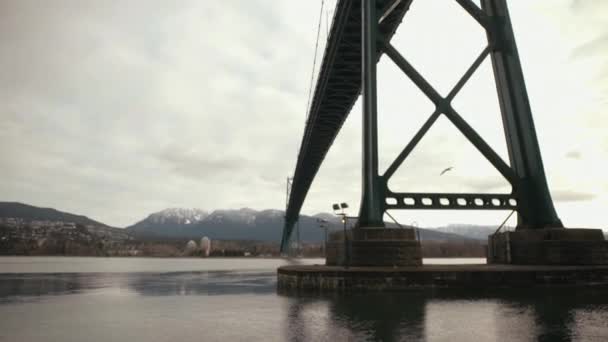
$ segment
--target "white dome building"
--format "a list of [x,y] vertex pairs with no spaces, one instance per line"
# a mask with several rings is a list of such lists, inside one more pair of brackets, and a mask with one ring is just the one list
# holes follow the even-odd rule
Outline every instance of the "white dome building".
[[197,245],[195,241],[191,240],[189,241],[188,241],[185,248],[185,252],[189,254],[197,250]]
[[208,257],[210,253],[211,249],[211,240],[207,237],[206,236],[202,238],[200,242],[200,246],[201,252],[203,256]]

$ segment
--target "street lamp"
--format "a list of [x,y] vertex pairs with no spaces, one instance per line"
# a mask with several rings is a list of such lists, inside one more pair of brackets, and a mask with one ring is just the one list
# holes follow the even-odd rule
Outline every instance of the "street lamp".
[[326,247],[328,235],[328,230],[327,221],[323,219],[317,218],[316,220],[319,225],[319,228],[324,229],[324,237],[323,254],[326,258],[327,257],[326,252]]
[[421,241],[419,228],[418,227],[418,223],[417,221],[413,221],[411,224],[411,225],[415,230],[416,235],[419,242]]
[[343,224],[343,233],[344,247],[345,263],[345,267],[348,267],[348,261],[349,257],[348,248],[348,240],[346,229],[347,221],[348,217],[344,210],[348,208],[348,204],[344,202],[343,202],[339,204],[336,203],[332,205],[333,210],[335,215],[340,216]]

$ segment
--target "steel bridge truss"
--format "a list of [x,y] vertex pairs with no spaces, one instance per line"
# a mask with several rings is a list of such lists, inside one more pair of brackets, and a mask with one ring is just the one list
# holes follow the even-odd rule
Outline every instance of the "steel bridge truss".
[[[553,207],[547,185],[516,45],[505,0],[482,0],[480,8],[470,0],[454,0],[486,30],[488,44],[470,66],[446,97],[442,97],[432,86],[377,29],[374,0],[362,0],[363,89],[364,165],[364,187],[359,226],[383,226],[383,214],[388,209],[435,209],[516,210],[518,214],[518,227],[537,228],[562,225]],[[441,115],[445,116],[512,186],[512,194],[400,193],[391,191],[387,185],[389,180],[436,121]],[[383,175],[378,175],[377,149],[376,76],[376,42],[380,48],[401,70],[435,105],[435,110],[388,168]],[[486,58],[491,55],[509,154],[512,167],[504,161],[462,117],[452,106],[453,100]]]
[[[405,15],[413,0],[339,0],[336,11],[350,11],[342,16],[337,12],[332,25],[332,39],[339,36],[333,32],[340,25],[351,25],[351,40],[346,37],[334,42],[329,40],[299,156],[286,217],[283,244],[288,239],[304,199],[314,176],[359,93],[362,95],[363,126],[363,185],[358,227],[384,227],[384,212],[394,209],[515,210],[518,214],[518,229],[531,229],[562,226],[553,205],[547,183],[521,66],[509,15],[506,0],[481,0],[481,8],[471,0],[454,0],[486,31],[487,45],[448,94],[443,98],[433,87],[389,41],[399,23],[394,23]],[[512,186],[510,194],[440,193],[424,193],[392,192],[386,184],[441,115],[445,116]],[[376,69],[377,62],[382,54],[386,54],[397,66],[434,104],[435,110],[382,175],[378,172],[377,102]],[[508,165],[463,118],[452,106],[452,101],[488,56],[491,60],[509,156]],[[338,79],[330,70],[334,67],[351,73]],[[331,59],[344,46],[352,48],[342,57]],[[360,38],[360,44],[353,44],[353,38]],[[347,78],[357,72],[359,77]],[[360,30],[352,30],[355,24]],[[360,61],[353,64],[355,57]],[[355,10],[358,4],[361,11]],[[318,134],[319,140],[313,139]]]
[[[446,116],[454,125],[486,158],[512,186],[516,184],[516,175],[511,169],[501,158],[475,131],[452,106],[452,102],[457,95],[492,50],[492,46],[488,45],[484,49],[449,93],[446,97],[442,97],[420,73],[387,41],[380,37],[379,41],[383,46],[385,52],[391,59],[435,105],[435,110],[380,178],[386,194],[386,204],[385,209],[507,209],[517,210],[517,202],[514,195],[500,194],[408,193],[396,193],[389,190],[386,184],[441,115]],[[476,11],[476,5],[466,0],[458,0],[460,4],[481,23],[487,22],[486,14]]]

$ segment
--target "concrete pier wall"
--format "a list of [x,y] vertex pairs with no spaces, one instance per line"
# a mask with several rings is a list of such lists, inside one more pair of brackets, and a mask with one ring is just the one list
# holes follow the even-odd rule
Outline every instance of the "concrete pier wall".
[[396,291],[429,288],[502,288],[508,287],[525,288],[540,286],[608,286],[608,266],[540,266],[504,265],[431,265],[408,267],[348,267],[314,266],[284,266],[278,269],[278,281],[277,285],[279,291],[319,291],[338,292],[361,291]]
[[343,232],[336,232],[331,235],[326,247],[326,265],[331,266],[341,265],[358,266],[399,266],[422,265],[422,256],[420,244],[415,238],[415,231],[411,229],[363,228],[357,228],[352,230],[348,230],[345,241]]
[[488,263],[495,264],[540,265],[608,265],[608,241],[604,240],[603,232],[599,229],[561,229],[524,230],[500,233],[489,236],[488,241]]

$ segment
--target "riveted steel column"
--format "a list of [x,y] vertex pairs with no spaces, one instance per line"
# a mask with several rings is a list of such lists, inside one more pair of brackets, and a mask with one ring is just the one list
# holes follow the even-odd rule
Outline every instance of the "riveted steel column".
[[357,227],[383,227],[383,204],[384,198],[378,173],[378,149],[377,126],[377,98],[376,75],[377,52],[376,48],[377,30],[376,0],[361,0],[362,12],[362,96],[363,137],[362,156],[363,161],[362,170],[363,175],[362,190],[362,197]]
[[481,0],[482,10],[488,15],[491,23],[488,29],[488,40],[493,48],[491,55],[494,74],[496,83],[511,165],[517,176],[517,181],[513,188],[518,200],[518,229],[536,229],[550,227],[563,227],[554,208],[547,183],[525,84],[514,35],[507,7],[506,0]]

